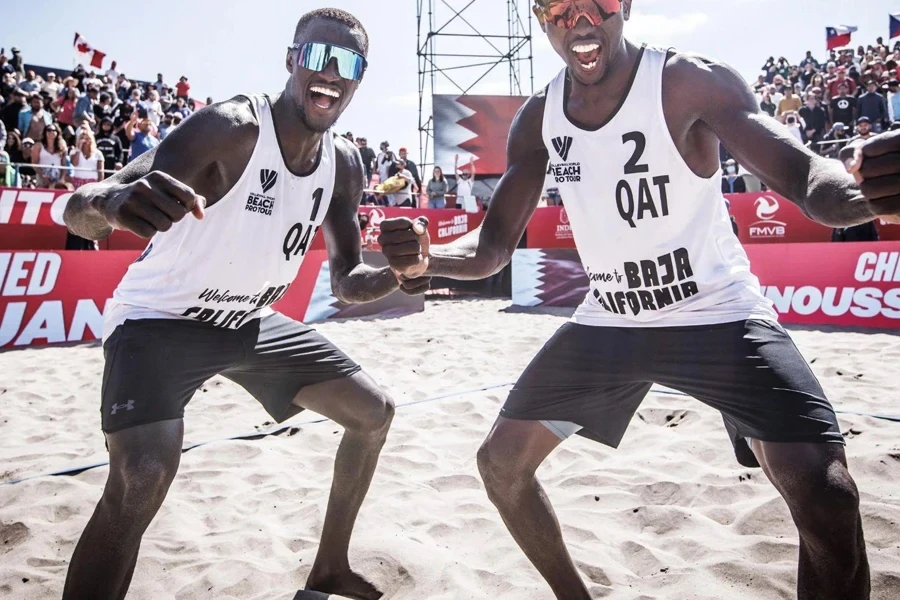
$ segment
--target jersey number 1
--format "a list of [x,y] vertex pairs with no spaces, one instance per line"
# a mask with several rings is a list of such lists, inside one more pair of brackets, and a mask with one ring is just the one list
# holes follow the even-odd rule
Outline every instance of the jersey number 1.
[[304,227],[304,223],[296,223],[289,230],[284,240],[282,249],[286,260],[289,261],[292,256],[305,255],[310,244],[318,229],[314,225],[321,203],[324,192],[324,188],[317,188],[312,195],[313,203],[313,207],[310,215],[308,227]]

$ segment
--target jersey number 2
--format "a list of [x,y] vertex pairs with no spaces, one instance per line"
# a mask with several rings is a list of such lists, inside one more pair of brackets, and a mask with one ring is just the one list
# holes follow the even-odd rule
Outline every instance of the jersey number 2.
[[649,165],[645,164],[638,164],[646,148],[646,139],[643,133],[635,131],[622,135],[623,143],[634,142],[635,148],[633,155],[626,163],[623,172],[627,175],[649,172]]

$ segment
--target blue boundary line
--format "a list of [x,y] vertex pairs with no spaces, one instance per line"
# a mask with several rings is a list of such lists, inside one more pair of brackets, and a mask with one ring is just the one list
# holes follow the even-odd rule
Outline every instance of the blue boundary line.
[[[182,453],[196,448],[214,443],[237,440],[243,440],[273,436],[301,426],[329,421],[325,417],[306,421],[275,426],[266,429],[198,442],[186,445],[182,449]],[[397,408],[401,408],[469,395],[485,391],[514,386],[514,381],[483,386],[412,401],[397,405]],[[84,471],[108,465],[109,461],[98,462],[25,477],[4,482],[0,482],[0,486],[17,484],[29,480],[47,477],[79,474]],[[836,410],[835,413],[870,417],[900,423],[900,415],[889,415],[841,410]],[[691,396],[682,392],[665,388],[653,387],[650,392],[660,395],[687,397]]]

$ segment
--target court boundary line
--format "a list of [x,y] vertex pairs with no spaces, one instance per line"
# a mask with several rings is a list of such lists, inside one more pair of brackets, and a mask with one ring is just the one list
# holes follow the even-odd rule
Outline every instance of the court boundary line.
[[[326,422],[331,420],[323,417],[305,421],[275,425],[265,429],[197,442],[184,445],[181,452],[183,454],[193,449],[215,443],[239,440],[255,440],[279,435],[302,426]],[[481,392],[514,386],[516,382],[506,382],[481,386],[397,404],[396,408],[402,408],[470,395]],[[7,481],[0,482],[0,486],[13,485],[35,479],[59,476],[73,476],[92,469],[109,465],[109,460],[77,466],[65,468],[50,472],[23,477]],[[900,415],[891,415],[834,409],[836,413],[868,417],[900,423]],[[649,393],[665,396],[692,397],[686,393],[659,386],[654,386]]]

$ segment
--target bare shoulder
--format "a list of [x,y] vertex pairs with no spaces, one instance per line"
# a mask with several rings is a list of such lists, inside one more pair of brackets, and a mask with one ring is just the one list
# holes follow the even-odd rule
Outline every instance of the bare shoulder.
[[543,120],[546,103],[546,87],[528,98],[519,110],[513,120],[510,131],[508,141],[507,153],[510,158],[524,154],[542,150],[546,151],[543,141]]
[[667,110],[673,102],[680,106],[695,107],[696,112],[703,112],[703,108],[719,106],[742,108],[750,101],[751,106],[755,106],[752,95],[746,83],[736,70],[724,62],[699,54],[687,52],[671,51],[664,69],[663,92]]
[[364,171],[363,164],[359,150],[356,145],[342,136],[334,135],[334,144],[337,168],[347,173],[356,170]]
[[336,163],[335,170],[335,177],[334,196],[345,198],[349,201],[359,203],[365,184],[365,171],[362,159],[359,151],[355,144],[340,135],[334,135],[335,159]]
[[172,130],[170,137],[175,139],[186,138],[188,133],[196,140],[199,135],[202,142],[208,143],[210,138],[217,139],[227,137],[232,144],[251,140],[255,145],[259,129],[259,120],[249,98],[240,94],[228,100],[210,105],[193,114],[179,127]]

